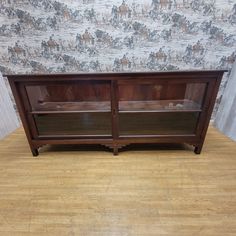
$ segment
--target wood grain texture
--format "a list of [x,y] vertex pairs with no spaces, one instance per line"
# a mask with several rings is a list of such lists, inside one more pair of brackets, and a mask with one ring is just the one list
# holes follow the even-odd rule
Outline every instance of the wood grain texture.
[[236,157],[236,144],[211,127],[208,131],[203,154],[197,157],[185,147],[177,145],[165,146],[159,145],[148,150],[146,144],[144,149],[140,146],[135,148],[129,147],[117,157],[112,156],[105,149],[79,146],[67,147],[60,146],[44,147],[47,151],[41,150],[40,158],[32,158],[25,135],[22,128],[0,142],[0,234],[5,236],[38,235],[42,236],[47,235],[118,236],[174,235],[181,236],[197,235],[210,236],[227,235],[232,236],[236,234]]

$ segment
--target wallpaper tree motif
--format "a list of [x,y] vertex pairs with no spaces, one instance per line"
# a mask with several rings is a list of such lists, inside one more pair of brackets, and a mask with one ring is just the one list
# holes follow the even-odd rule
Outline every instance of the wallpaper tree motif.
[[[56,0],[0,0],[0,72],[5,73],[33,73],[72,72],[143,71],[162,70],[231,68],[236,56],[236,0],[144,0],[140,1],[128,0]],[[221,91],[223,91],[224,84],[223,82]]]

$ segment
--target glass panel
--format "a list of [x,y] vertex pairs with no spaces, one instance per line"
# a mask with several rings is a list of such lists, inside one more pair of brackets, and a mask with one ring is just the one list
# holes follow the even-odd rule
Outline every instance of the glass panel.
[[27,95],[28,95],[31,105],[33,111],[94,111],[98,111],[102,112],[111,110],[110,101],[110,85],[108,82],[96,81],[80,81],[75,83],[71,83],[42,85],[34,85],[26,86]]
[[206,83],[176,83],[151,83],[129,84],[119,84],[119,110],[124,112],[133,111],[141,112],[154,111],[192,111],[201,111],[203,101],[206,87]]
[[67,113],[63,114],[40,114],[34,115],[35,120],[39,135],[111,135],[111,117],[110,113],[76,113],[70,114]]
[[198,112],[187,112],[185,113],[175,112],[167,113],[119,113],[119,121],[120,135],[173,135],[194,134],[199,114]]

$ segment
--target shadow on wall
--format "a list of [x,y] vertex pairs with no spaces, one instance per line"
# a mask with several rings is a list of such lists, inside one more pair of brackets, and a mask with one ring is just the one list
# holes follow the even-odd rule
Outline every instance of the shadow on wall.
[[235,141],[236,141],[236,62],[235,62],[232,69],[229,79],[222,98],[218,111],[216,115],[216,118],[214,123],[217,128],[222,132]]
[[1,74],[0,72],[0,139],[4,138],[7,135],[12,132],[17,128],[19,127],[20,123],[14,107],[14,100],[10,97],[9,93],[9,89],[7,88],[7,84]]

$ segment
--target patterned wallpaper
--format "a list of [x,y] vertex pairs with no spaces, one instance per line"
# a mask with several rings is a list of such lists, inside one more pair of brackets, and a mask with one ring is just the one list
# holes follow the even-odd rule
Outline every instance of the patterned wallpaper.
[[[219,68],[231,68],[236,56],[236,0],[118,0],[29,0],[0,0],[0,72],[5,73],[47,73],[58,72],[129,71],[138,71]],[[222,83],[221,94],[226,84]],[[228,81],[226,76],[224,81]]]

